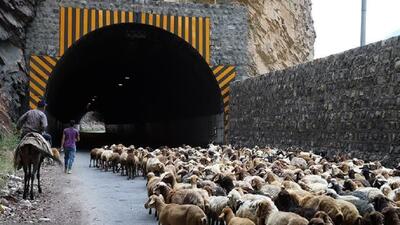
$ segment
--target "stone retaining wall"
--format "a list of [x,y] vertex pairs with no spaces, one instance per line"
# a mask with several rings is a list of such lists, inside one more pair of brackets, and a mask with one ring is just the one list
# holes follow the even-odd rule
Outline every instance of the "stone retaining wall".
[[287,69],[270,73],[257,77],[234,83],[231,87],[230,124],[228,132],[228,139],[230,143],[241,146],[266,145],[281,147],[296,146],[319,151],[331,150],[350,153],[355,156],[371,160],[383,160],[387,163],[394,164],[400,162],[400,149],[399,145],[400,133],[400,68],[400,36],[372,44]]

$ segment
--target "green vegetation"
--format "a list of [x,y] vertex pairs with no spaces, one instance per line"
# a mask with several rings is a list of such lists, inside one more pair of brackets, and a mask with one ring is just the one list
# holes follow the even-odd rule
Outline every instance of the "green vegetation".
[[19,141],[18,135],[16,134],[7,134],[0,139],[0,188],[2,188],[6,183],[6,175],[11,172],[13,171],[13,152]]

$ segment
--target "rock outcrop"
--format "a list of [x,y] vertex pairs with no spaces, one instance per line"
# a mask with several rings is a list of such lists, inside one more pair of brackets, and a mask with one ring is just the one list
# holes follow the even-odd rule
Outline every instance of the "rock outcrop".
[[33,19],[36,0],[0,0],[0,116],[2,123],[0,126],[0,134],[2,129],[8,129],[11,125],[11,119],[16,120],[21,112],[26,110],[25,104],[26,86],[27,82],[26,67],[23,51],[25,40],[25,26]]
[[314,41],[316,36],[311,15],[311,0],[289,0],[285,1],[279,0],[163,0],[167,2],[187,2],[217,4],[242,4],[248,7],[249,15],[249,53],[251,56],[251,67],[253,74],[263,74],[271,71],[283,69],[298,64],[308,61],[313,59],[314,45]]

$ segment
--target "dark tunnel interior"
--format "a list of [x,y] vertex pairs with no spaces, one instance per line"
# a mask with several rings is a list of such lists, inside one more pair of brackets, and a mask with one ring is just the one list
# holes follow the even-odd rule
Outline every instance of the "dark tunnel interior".
[[87,111],[95,111],[100,113],[106,125],[106,134],[84,135],[88,138],[81,141],[90,146],[89,142],[94,144],[121,143],[153,146],[164,145],[175,146],[183,144],[198,145],[204,145],[215,140],[220,118],[223,112],[223,106],[219,88],[210,68],[201,55],[189,44],[173,34],[156,27],[140,24],[119,24],[101,28],[86,35],[72,45],[58,62],[49,80],[46,93],[47,111],[50,119],[50,131],[56,140],[61,134],[62,124],[72,119],[78,121]]

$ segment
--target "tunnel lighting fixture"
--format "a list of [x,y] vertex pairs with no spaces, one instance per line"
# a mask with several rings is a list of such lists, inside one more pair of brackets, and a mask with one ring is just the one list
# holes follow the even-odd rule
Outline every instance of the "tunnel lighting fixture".
[[124,85],[121,83],[119,83],[118,86],[121,87]]
[[131,78],[129,76],[125,76],[125,80],[129,80]]
[[96,99],[94,98],[92,98],[93,103]]

